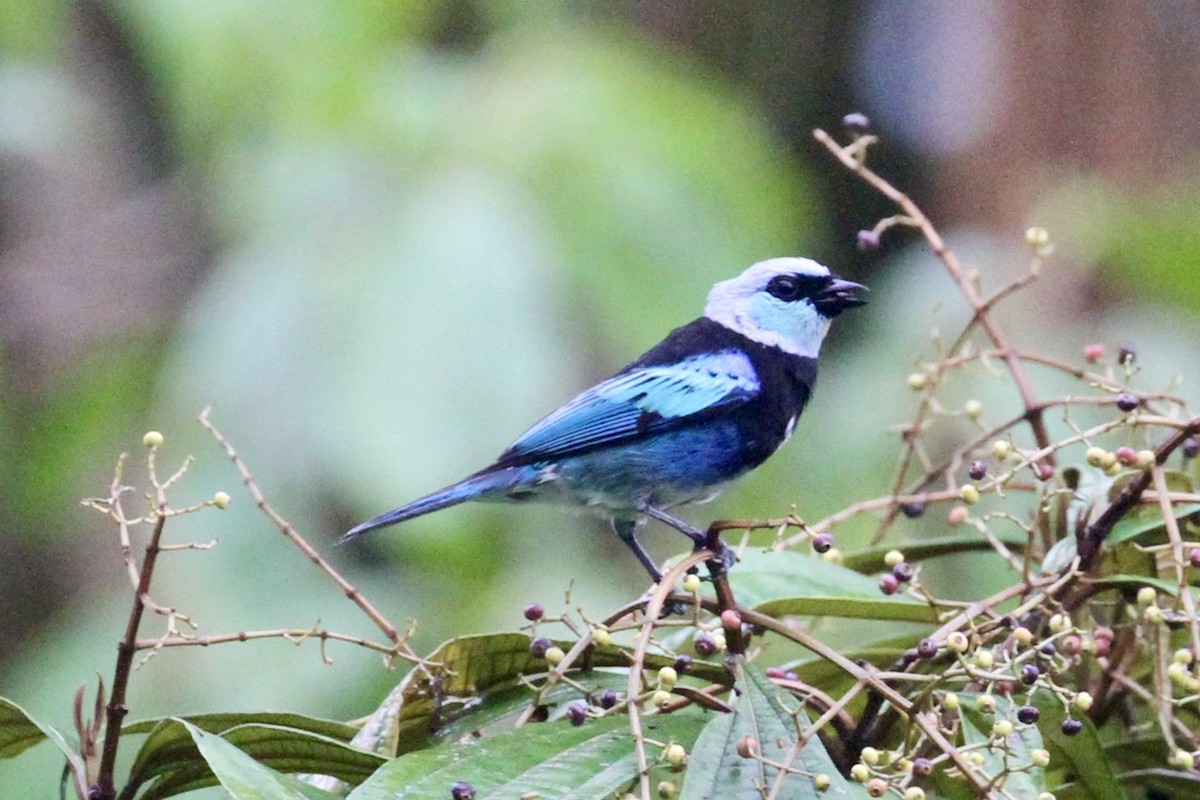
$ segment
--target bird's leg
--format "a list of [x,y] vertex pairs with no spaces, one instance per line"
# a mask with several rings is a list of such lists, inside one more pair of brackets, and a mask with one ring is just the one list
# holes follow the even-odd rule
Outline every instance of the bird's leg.
[[636,520],[619,520],[613,519],[612,525],[619,538],[629,547],[650,575],[654,583],[659,583],[664,575],[640,543],[635,539]]
[[[736,557],[732,549],[715,537],[711,542],[708,534],[693,526],[648,503],[644,502],[638,506],[637,510],[673,528],[687,536],[693,541],[695,550],[710,549],[716,556],[707,562],[711,576],[715,578],[725,573],[736,562]],[[719,552],[716,546],[719,542]]]

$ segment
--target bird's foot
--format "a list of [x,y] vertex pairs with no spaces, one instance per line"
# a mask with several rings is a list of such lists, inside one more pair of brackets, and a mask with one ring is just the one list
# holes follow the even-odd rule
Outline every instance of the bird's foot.
[[[705,563],[709,571],[709,580],[715,580],[724,577],[737,560],[735,551],[723,542],[718,542],[721,549],[720,555],[709,559]],[[696,551],[708,549],[708,545],[697,543]]]

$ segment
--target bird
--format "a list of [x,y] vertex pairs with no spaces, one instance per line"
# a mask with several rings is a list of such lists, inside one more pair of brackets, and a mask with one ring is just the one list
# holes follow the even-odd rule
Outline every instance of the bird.
[[[495,462],[459,481],[357,525],[342,535],[340,541],[468,501],[499,502],[547,501],[596,512],[607,518],[618,537],[628,546],[656,584],[663,578],[658,566],[635,537],[637,526],[651,517],[689,536],[697,550],[706,546],[706,534],[670,513],[678,505],[711,501],[725,484],[755,469],[789,439],[816,385],[818,352],[834,318],[845,310],[865,304],[866,286],[836,277],[829,268],[809,258],[788,256],[765,259],[711,288],[702,316],[672,331],[658,344],[611,377],[587,389],[537,422],[500,454]],[[728,550],[721,559],[733,564]]]

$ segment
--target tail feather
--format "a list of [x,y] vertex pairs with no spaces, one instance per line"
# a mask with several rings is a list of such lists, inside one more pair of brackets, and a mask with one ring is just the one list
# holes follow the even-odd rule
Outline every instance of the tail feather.
[[482,499],[487,495],[520,486],[529,481],[528,467],[509,467],[501,469],[484,471],[364,522],[347,531],[338,541],[339,545],[371,530],[392,525],[451,506],[468,501]]

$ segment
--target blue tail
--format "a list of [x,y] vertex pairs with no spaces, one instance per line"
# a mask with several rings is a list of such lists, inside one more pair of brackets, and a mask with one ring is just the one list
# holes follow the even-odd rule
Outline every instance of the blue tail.
[[356,526],[345,533],[336,543],[342,544],[362,534],[374,529],[388,526],[467,501],[483,499],[488,495],[529,484],[532,478],[530,467],[507,467],[496,470],[485,470],[452,485],[432,493]]

